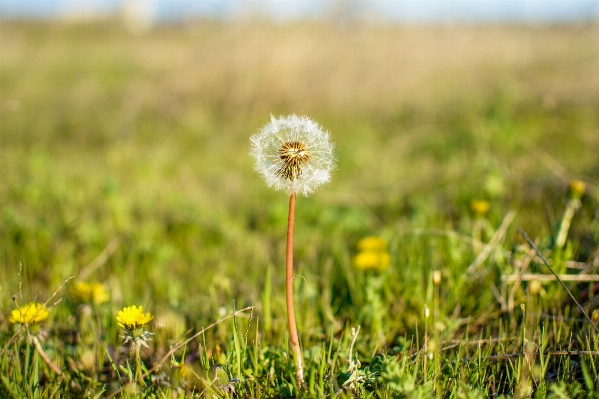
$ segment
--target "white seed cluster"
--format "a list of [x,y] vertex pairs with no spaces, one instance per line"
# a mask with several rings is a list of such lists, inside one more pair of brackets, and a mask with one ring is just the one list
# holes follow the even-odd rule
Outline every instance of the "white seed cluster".
[[255,135],[251,137],[251,154],[255,160],[255,169],[265,180],[268,186],[280,190],[306,196],[310,194],[320,186],[330,180],[330,173],[334,166],[335,162],[333,150],[334,146],[330,140],[329,134],[322,129],[318,124],[307,117],[291,115],[279,118],[271,117],[271,122],[266,125]]

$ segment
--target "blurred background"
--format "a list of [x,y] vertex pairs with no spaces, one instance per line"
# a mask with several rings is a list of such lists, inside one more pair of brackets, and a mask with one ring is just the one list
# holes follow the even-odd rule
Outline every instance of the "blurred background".
[[[391,260],[387,281],[389,334],[405,331],[408,301],[420,310],[430,271],[443,269],[449,292],[443,305],[452,313],[461,298],[478,298],[481,304],[496,303],[488,287],[504,270],[497,266],[482,284],[464,284],[460,277],[475,255],[470,245],[447,246],[447,232],[470,235],[473,216],[469,204],[474,200],[489,201],[488,224],[496,228],[511,209],[518,213],[506,237],[506,248],[518,241],[516,228],[523,227],[534,237],[551,237],[562,214],[569,182],[576,178],[588,183],[580,217],[573,221],[572,259],[586,260],[597,245],[599,157],[599,2],[587,0],[555,1],[120,1],[0,0],[0,290],[4,312],[22,279],[25,295],[46,297],[68,277],[83,275],[109,287],[114,308],[134,303],[174,309],[199,323],[212,322],[234,306],[260,305],[273,286],[273,327],[284,334],[283,261],[287,198],[268,189],[254,171],[248,139],[275,114],[306,114],[329,130],[337,148],[338,165],[330,184],[308,198],[298,200],[296,228],[297,271],[308,281],[297,288],[304,329],[318,339],[333,319],[360,320],[360,273],[351,267],[357,241],[367,235],[383,236],[389,243]],[[463,310],[485,312],[486,305],[460,304]],[[263,277],[271,269],[272,286]]]
[[262,0],[253,1],[233,0],[20,0],[2,0],[0,9],[5,17],[83,19],[99,19],[121,14],[133,19],[142,19],[147,23],[187,20],[200,17],[209,18],[237,18],[262,17],[280,21],[309,18],[313,19],[336,18],[359,20],[374,20],[392,22],[492,22],[505,21],[509,22],[588,21],[595,20],[599,14],[599,6],[597,0],[486,0],[482,1],[470,0]]

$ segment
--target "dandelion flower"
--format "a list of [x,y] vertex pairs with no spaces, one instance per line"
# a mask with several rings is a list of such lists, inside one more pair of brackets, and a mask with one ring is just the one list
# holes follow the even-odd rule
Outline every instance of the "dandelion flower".
[[370,236],[362,239],[358,242],[357,247],[359,251],[386,251],[387,247],[387,243],[384,239],[374,236]]
[[372,270],[381,272],[387,269],[389,265],[390,261],[390,257],[387,252],[377,251],[364,251],[357,254],[354,259],[354,263],[355,267],[361,270]]
[[586,188],[586,184],[584,181],[578,180],[573,180],[570,184],[569,188],[570,192],[570,197],[574,199],[582,199],[580,198],[584,195]]
[[8,321],[13,324],[19,324],[33,326],[38,324],[47,319],[49,315],[49,311],[43,304],[39,303],[33,303],[33,302],[20,307],[20,308],[12,310],[11,314],[8,318]]
[[276,118],[271,116],[271,121],[262,128],[260,132],[251,137],[251,154],[255,160],[255,169],[264,179],[269,187],[289,193],[295,193],[305,196],[310,194],[319,187],[330,180],[330,173],[334,165],[333,145],[328,134],[318,124],[307,117],[303,116],[289,115],[291,116]]
[[87,303],[95,305],[99,305],[108,301],[109,295],[106,289],[101,283],[96,283],[76,282],[71,291],[73,298],[79,302],[83,303]]
[[387,242],[379,237],[370,236],[362,239],[358,242],[357,247],[359,251],[353,260],[354,266],[358,269],[366,271],[367,270],[371,270],[381,272],[388,268],[390,261],[390,256],[387,250]]
[[470,208],[475,217],[480,218],[484,217],[488,211],[490,206],[488,202],[483,200],[472,200],[470,203]]
[[151,313],[143,313],[143,306],[136,307],[138,306],[133,305],[133,306],[126,307],[119,311],[116,318],[119,326],[124,329],[130,331],[145,327],[154,317]]
[[140,351],[142,346],[149,348],[147,341],[151,340],[152,333],[144,329],[154,317],[150,312],[144,313],[143,310],[143,305],[138,307],[134,305],[132,306],[126,307],[119,311],[116,318],[118,325],[125,330],[125,335],[121,336],[124,340],[123,345],[131,344],[130,345],[131,350],[135,352],[136,366],[135,379],[141,381],[141,363]]
[[126,334],[122,337],[125,339],[123,345],[130,343],[135,348],[142,346],[148,347],[147,341],[151,339],[152,333],[144,329],[154,317],[150,312],[143,313],[143,306],[136,307],[138,306],[133,305],[125,308],[118,312],[116,319],[119,326],[124,329]]
[[47,319],[49,315],[49,309],[46,308],[44,304],[32,302],[12,311],[8,318],[8,321],[13,324],[18,324],[22,327],[23,325],[27,331],[30,341],[38,352],[42,359],[56,374],[61,375],[62,371],[53,363],[44,351],[40,342],[44,340],[45,333],[41,329],[40,323]]

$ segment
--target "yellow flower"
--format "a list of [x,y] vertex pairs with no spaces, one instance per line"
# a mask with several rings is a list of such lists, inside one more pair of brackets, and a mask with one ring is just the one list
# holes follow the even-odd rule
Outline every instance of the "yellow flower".
[[8,318],[9,323],[18,324],[34,325],[38,324],[47,319],[49,315],[49,311],[43,304],[39,303],[33,303],[33,302],[23,306],[18,309],[12,310],[11,314]]
[[362,239],[358,242],[357,246],[359,251],[386,251],[387,247],[387,242],[381,238],[373,236],[369,236]]
[[483,200],[472,200],[470,203],[470,208],[474,215],[478,218],[482,218],[488,211],[490,206],[488,202]]
[[133,305],[133,306],[126,307],[119,311],[116,318],[119,326],[125,330],[132,331],[146,326],[154,317],[151,313],[143,313],[143,306],[136,307],[138,306]]
[[573,199],[579,199],[584,195],[586,188],[586,183],[580,180],[573,180],[570,184],[570,194]]
[[361,270],[366,270],[383,271],[387,269],[389,265],[390,261],[390,257],[388,253],[384,251],[362,251],[357,254],[354,259],[354,263],[355,267]]
[[361,270],[372,270],[381,272],[388,268],[390,261],[390,257],[387,251],[387,242],[381,238],[373,236],[369,236],[360,240],[357,245],[359,252],[354,258],[354,266]]
[[71,291],[72,296],[78,301],[82,303],[89,303],[95,305],[99,305],[108,301],[109,295],[106,289],[102,284],[98,283],[94,283],[76,282]]

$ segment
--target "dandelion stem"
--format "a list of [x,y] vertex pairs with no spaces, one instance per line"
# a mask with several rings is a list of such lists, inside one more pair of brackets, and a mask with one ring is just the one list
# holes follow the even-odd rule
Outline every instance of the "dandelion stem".
[[300,390],[304,384],[304,375],[302,354],[298,336],[295,317],[294,304],[293,277],[293,242],[296,193],[293,191],[290,196],[288,222],[286,256],[286,291],[287,313],[289,331],[290,335],[290,339],[293,351],[296,370],[296,380]]
[[140,359],[140,350],[141,348],[139,344],[134,343],[135,352],[136,360],[136,366],[135,379],[141,383],[143,386],[143,378],[141,378],[141,374],[140,372],[141,368]]

